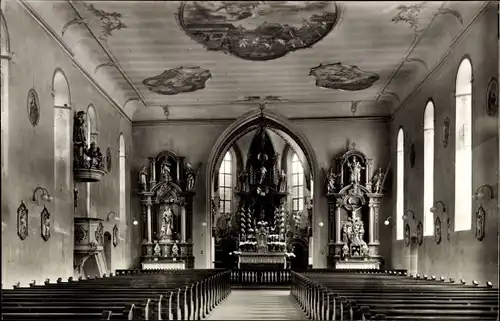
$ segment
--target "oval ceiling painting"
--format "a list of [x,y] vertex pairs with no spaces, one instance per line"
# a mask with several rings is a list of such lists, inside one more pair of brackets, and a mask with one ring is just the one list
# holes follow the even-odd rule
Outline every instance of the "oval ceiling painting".
[[205,46],[208,50],[221,51],[232,54],[243,59],[252,60],[270,60],[282,57],[289,52],[310,47],[323,38],[334,28],[338,20],[338,9],[336,3],[332,1],[184,1],[181,5],[179,12],[179,22],[182,28],[194,39]]

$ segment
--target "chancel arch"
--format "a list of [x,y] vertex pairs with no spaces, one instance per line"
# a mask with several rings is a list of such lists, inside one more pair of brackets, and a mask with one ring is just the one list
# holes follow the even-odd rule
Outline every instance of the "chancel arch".
[[[234,145],[236,141],[246,134],[252,131],[258,131],[265,123],[265,127],[274,131],[279,130],[291,138],[303,151],[307,162],[308,168],[311,168],[312,177],[316,176],[318,171],[316,157],[314,151],[304,135],[297,130],[286,118],[276,113],[265,110],[261,111],[257,110],[248,113],[244,115],[231,124],[219,138],[212,149],[208,162],[206,176],[207,191],[211,190],[211,186],[215,177],[217,165],[230,147]],[[207,196],[207,213],[211,213],[211,192]],[[207,266],[211,266],[212,258],[208,254],[205,258]],[[211,231],[213,222],[211,217],[207,217],[206,220]],[[320,264],[319,250],[316,257],[318,264]],[[255,156],[255,164],[259,161],[258,154]],[[315,224],[312,224],[312,232],[314,236]],[[206,250],[209,254],[211,247],[206,246]],[[311,216],[314,216],[314,208],[311,208]],[[212,241],[207,236],[205,242]],[[266,173],[270,171],[266,167]],[[274,176],[278,179],[278,175]]]
[[455,128],[455,217],[454,223],[455,231],[471,230],[472,221],[472,201],[471,197],[472,193],[472,77],[473,71],[471,62],[467,57],[461,61],[457,72],[455,88],[455,115],[456,119]]
[[434,217],[433,213],[430,209],[433,207],[434,197],[434,104],[432,100],[429,100],[425,106],[424,115],[424,192],[423,203],[424,231],[424,235],[433,235],[434,231]]

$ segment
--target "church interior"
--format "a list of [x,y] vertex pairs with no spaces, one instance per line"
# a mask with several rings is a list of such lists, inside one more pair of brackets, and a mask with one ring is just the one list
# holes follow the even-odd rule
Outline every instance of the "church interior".
[[2,320],[65,320],[76,317],[101,320],[498,320],[499,284],[499,97],[499,1],[373,1],[59,1],[5,0],[1,2],[1,120]]

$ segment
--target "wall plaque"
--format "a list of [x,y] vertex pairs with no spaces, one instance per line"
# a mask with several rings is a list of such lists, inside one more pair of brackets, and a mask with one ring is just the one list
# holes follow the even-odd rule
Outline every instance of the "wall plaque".
[[434,238],[437,244],[440,244],[442,237],[441,220],[438,216],[436,216],[434,224]]
[[41,237],[45,240],[43,241],[48,241],[51,235],[50,230],[50,214],[45,206],[42,212],[41,213]]
[[497,114],[499,105],[498,98],[498,82],[496,78],[492,78],[489,82],[487,87],[486,100],[486,104],[487,114],[492,117],[495,117]]
[[34,127],[38,124],[40,116],[40,106],[38,96],[35,90],[34,89],[30,89],[28,93],[27,102],[27,106],[28,116],[29,120],[33,127]]
[[480,205],[476,213],[476,224],[475,237],[480,241],[482,241],[485,235],[485,213],[486,215],[484,208]]
[[421,246],[423,242],[423,225],[421,221],[419,221],[417,225],[417,241],[419,246]]
[[447,148],[449,140],[450,130],[450,120],[447,116],[444,120],[443,127],[443,147],[446,148]]
[[28,229],[28,210],[25,205],[24,201],[21,201],[21,205],[18,207],[17,212],[17,233],[21,240],[25,240],[29,234]]

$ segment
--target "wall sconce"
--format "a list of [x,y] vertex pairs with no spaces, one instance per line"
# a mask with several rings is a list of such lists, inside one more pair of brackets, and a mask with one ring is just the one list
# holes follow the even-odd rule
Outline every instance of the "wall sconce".
[[324,225],[324,224],[321,220],[318,224],[319,227],[323,227]]
[[494,195],[493,188],[491,185],[487,184],[480,186],[472,196],[474,200],[478,200],[484,198],[485,195],[484,194],[483,189],[486,188],[490,191],[490,199],[494,199]]
[[390,219],[391,221],[392,217],[388,217],[384,222],[384,225],[388,226],[390,223]]
[[207,226],[207,222],[203,221],[202,224],[203,227],[206,227]]
[[433,207],[430,208],[430,212],[435,213],[436,213],[437,209],[437,208],[436,204],[437,205],[441,204],[442,206],[443,212],[444,214],[446,212],[446,208],[445,204],[441,201],[436,201],[433,206]]
[[412,211],[414,210],[408,209],[404,212],[402,219],[403,217],[403,220],[408,220],[409,217],[408,217],[407,213],[410,212],[412,213],[412,216],[413,220],[416,220],[415,215],[416,214]]
[[111,211],[107,214],[107,221],[110,221],[110,216],[113,216],[113,218],[115,221],[119,221],[119,217],[118,216],[115,212]]
[[53,198],[45,188],[41,187],[37,187],[34,191],[33,193],[33,197],[32,198],[33,202],[39,202],[39,200],[37,197],[37,193],[38,191],[42,191],[42,194],[40,195],[42,200],[46,202],[52,202],[53,200]]
[[133,220],[132,224],[134,225],[138,225],[138,222],[134,217]]

